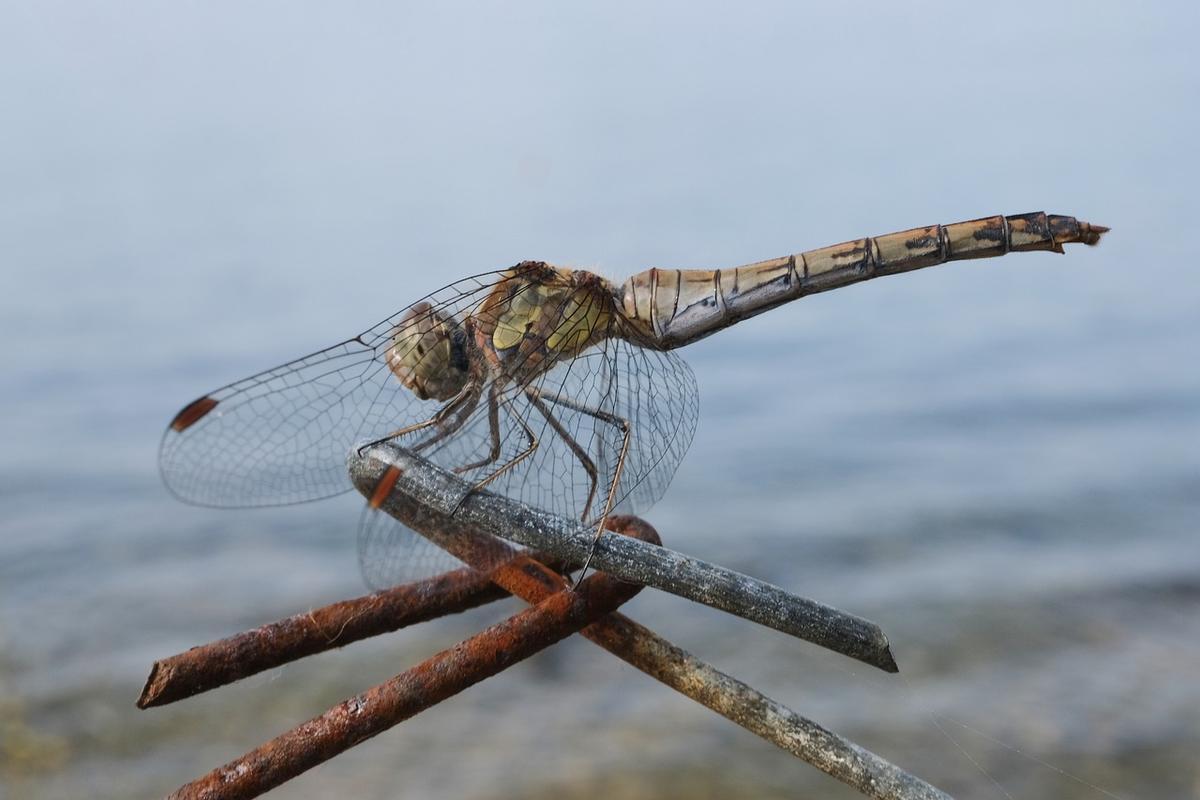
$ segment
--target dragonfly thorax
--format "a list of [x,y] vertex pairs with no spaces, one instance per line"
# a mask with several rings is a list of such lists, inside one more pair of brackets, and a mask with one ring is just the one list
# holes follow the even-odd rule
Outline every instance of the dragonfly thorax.
[[498,295],[489,298],[476,313],[477,341],[489,355],[489,361],[507,377],[522,383],[563,360],[571,359],[609,335],[615,308],[612,292],[600,277],[588,272],[560,269],[538,262],[525,262],[514,269],[514,279],[507,281]]

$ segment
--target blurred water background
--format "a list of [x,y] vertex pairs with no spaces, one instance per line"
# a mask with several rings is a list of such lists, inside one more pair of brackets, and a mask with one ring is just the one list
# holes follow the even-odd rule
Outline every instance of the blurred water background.
[[[962,263],[812,297],[737,326],[684,351],[699,377],[702,405],[697,440],[666,497],[649,515],[668,544],[877,620],[890,635],[904,677],[887,676],[765,629],[647,591],[629,613],[701,656],[961,797],[1200,798],[1200,369],[1200,266],[1195,247],[1199,77],[1194,4],[710,4],[338,4],[4,3],[0,8],[0,527],[0,796],[158,796],[518,607],[493,607],[337,651],[168,708],[139,713],[132,705],[153,658],[362,591],[355,559],[356,495],[294,508],[224,513],[171,500],[155,474],[159,433],[181,404],[216,386],[354,334],[443,283],[531,257],[620,277],[648,266],[729,266],[904,227],[1033,210],[1070,214],[1115,228],[1099,248]],[[279,797],[854,797],[853,793],[581,641],[570,640],[279,789]]]

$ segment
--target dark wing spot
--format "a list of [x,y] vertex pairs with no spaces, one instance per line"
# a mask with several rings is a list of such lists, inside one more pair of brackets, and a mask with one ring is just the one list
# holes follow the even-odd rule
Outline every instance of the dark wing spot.
[[218,400],[209,396],[204,396],[185,406],[173,419],[169,427],[177,432],[182,432],[205,416],[218,405]]

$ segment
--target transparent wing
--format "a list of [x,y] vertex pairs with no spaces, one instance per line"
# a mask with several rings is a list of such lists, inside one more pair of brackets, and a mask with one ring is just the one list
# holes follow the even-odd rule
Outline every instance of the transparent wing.
[[439,399],[421,399],[402,385],[389,367],[389,349],[395,358],[393,335],[402,320],[420,322],[439,318],[457,326],[500,281],[508,280],[508,272],[492,272],[458,281],[422,299],[350,340],[220,388],[184,407],[165,431],[160,447],[159,467],[165,484],[178,498],[193,504],[226,507],[270,506],[301,502],[339,494],[351,488],[344,461],[352,445],[427,419],[443,404]]
[[464,564],[430,541],[380,510],[365,505],[360,520],[358,534],[358,551],[360,568],[365,582],[373,591],[415,581],[460,568]]
[[[626,454],[614,495],[613,512],[634,513],[646,510],[661,498],[692,441],[698,414],[698,395],[692,370],[677,355],[646,348],[615,337],[569,361],[563,362],[531,384],[497,390],[495,410],[482,403],[454,435],[420,451],[422,456],[464,478],[464,488],[477,485],[549,511],[591,523],[602,516],[623,449]],[[367,510],[363,515],[358,538],[360,565],[369,587],[380,589],[424,578],[460,566],[456,560],[381,511]],[[398,442],[403,446],[419,447],[421,434],[414,433]]]
[[[464,279],[426,297],[353,339],[214,391],[180,410],[163,437],[159,462],[165,484],[180,498],[196,504],[239,507],[285,504],[335,495],[349,488],[344,459],[353,445],[411,429],[395,441],[465,478],[464,487],[479,486],[565,516],[591,522],[606,514],[611,493],[614,511],[642,511],[657,501],[668,486],[694,434],[698,405],[694,376],[681,358],[621,337],[619,321],[592,347],[544,372],[508,362],[498,380],[447,381],[435,366],[449,358],[448,352],[421,349],[430,339],[402,337],[399,332],[423,325],[442,334],[435,342],[463,341],[470,351],[469,317],[477,324],[493,323],[527,286],[504,286],[517,268]],[[397,523],[382,524],[384,515],[371,514],[360,531],[360,554],[368,582],[385,587],[430,569],[419,564],[426,546]],[[551,319],[570,316],[565,308],[541,309]],[[579,323],[568,318],[556,330],[571,333]],[[535,374],[523,382],[514,376]]]

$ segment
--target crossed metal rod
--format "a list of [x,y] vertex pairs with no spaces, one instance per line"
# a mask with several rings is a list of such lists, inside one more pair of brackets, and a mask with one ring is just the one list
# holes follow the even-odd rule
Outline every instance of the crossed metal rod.
[[[455,613],[513,594],[532,606],[304,723],[174,792],[178,798],[250,798],[261,794],[577,631],[633,666],[876,800],[948,800],[949,796],[858,745],[801,716],[749,686],[725,674],[615,610],[649,584],[816,643],[888,671],[896,671],[884,634],[872,623],[729,570],[662,548],[655,530],[636,517],[612,517],[607,527],[619,535],[604,535],[592,563],[600,570],[571,591],[561,572],[584,561],[593,531],[501,496],[475,491],[464,498],[458,478],[392,445],[383,444],[350,458],[350,475],[359,489],[388,513],[444,548],[469,567],[302,614],[155,662],[137,706],[144,708],[167,704],[299,658],[450,613]],[[522,551],[505,544],[498,535],[534,548]]]

